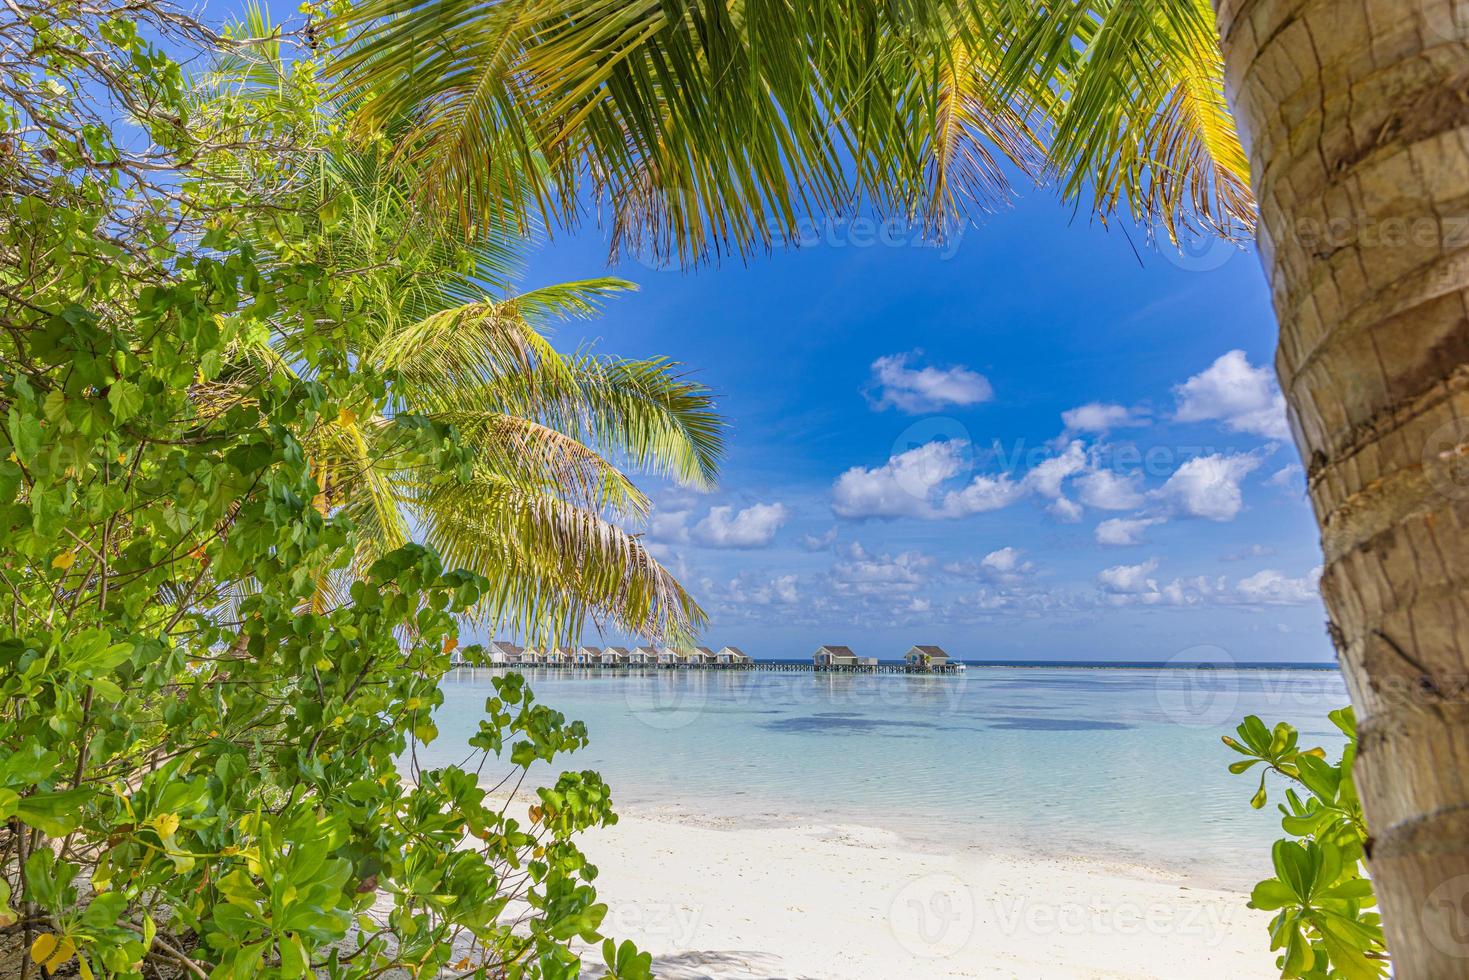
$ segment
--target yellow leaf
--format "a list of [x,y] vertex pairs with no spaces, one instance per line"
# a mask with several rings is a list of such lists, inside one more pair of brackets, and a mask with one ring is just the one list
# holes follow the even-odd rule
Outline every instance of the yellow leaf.
[[339,412],[338,420],[341,425],[346,426],[351,426],[357,420],[357,416],[355,412],[346,408],[342,408]]
[[56,949],[49,959],[43,964],[47,972],[53,973],[60,967],[71,959],[76,950],[75,942],[70,938],[63,938],[57,945]]
[[453,651],[458,645],[458,639],[454,636],[450,636],[445,638],[443,645],[443,652],[447,654]]
[[537,806],[533,806],[529,808],[529,818],[532,823],[537,823],[541,820],[543,813],[542,807]]
[[84,957],[78,957],[78,966],[82,980],[96,980],[93,973]]
[[170,813],[157,816],[149,822],[157,831],[160,837],[167,838],[176,832],[180,823],[180,818],[175,814]]
[[72,551],[64,552],[56,556],[51,563],[53,568],[65,570],[70,568],[74,563],[76,559],[76,554],[74,550]]
[[50,933],[42,933],[36,937],[31,947],[30,954],[33,961],[40,963],[48,959],[58,944],[57,937]]

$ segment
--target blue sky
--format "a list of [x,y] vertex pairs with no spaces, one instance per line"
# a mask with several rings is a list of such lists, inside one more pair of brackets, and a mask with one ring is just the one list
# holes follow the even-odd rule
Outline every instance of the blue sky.
[[[612,301],[601,320],[564,327],[554,338],[565,349],[592,342],[604,354],[673,357],[715,390],[731,426],[721,486],[707,495],[645,480],[657,503],[647,538],[712,613],[707,641],[740,645],[757,656],[802,657],[819,643],[845,642],[866,656],[895,657],[914,642],[938,642],[964,658],[1330,660],[1323,610],[1313,591],[1319,563],[1314,524],[1271,370],[1275,328],[1256,255],[1207,245],[1184,257],[1163,255],[1131,236],[1079,218],[1044,192],[1034,192],[942,249],[924,245],[907,230],[868,223],[810,229],[805,248],[683,273],[625,261],[609,270],[639,283],[639,292]],[[593,226],[541,248],[526,271],[526,286],[607,273],[604,238]]]
[[[566,325],[553,339],[565,350],[593,343],[602,354],[672,357],[715,390],[731,430],[721,486],[705,495],[645,479],[657,505],[646,539],[711,612],[707,643],[740,645],[757,657],[804,657],[819,643],[845,643],[864,655],[895,658],[912,643],[939,643],[965,659],[1331,660],[1323,608],[1313,589],[1320,561],[1314,524],[1270,369],[1276,329],[1256,255],[1206,243],[1181,258],[1088,220],[1044,191],[1029,191],[1014,206],[934,249],[906,230],[866,224],[810,228],[806,248],[684,273],[625,262],[608,270],[604,235],[593,225],[539,248],[525,272],[525,287],[617,273],[641,288],[610,303],[599,321]],[[294,19],[294,4],[272,0],[278,20]],[[211,6],[218,17],[239,7],[227,0]]]

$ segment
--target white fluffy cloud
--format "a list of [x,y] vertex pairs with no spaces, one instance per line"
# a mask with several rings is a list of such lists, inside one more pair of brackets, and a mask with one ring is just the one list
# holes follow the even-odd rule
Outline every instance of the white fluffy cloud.
[[1114,546],[1131,546],[1141,544],[1143,532],[1149,527],[1166,522],[1164,518],[1158,517],[1145,518],[1135,517],[1133,518],[1113,518],[1100,522],[1095,529],[1095,538],[1099,544]]
[[956,578],[977,580],[1008,584],[1014,584],[1030,578],[1036,571],[1035,563],[1027,558],[1021,549],[1008,546],[988,552],[978,560],[970,559],[950,561],[941,565],[943,572]]
[[[835,481],[832,493],[832,510],[842,517],[915,517],[932,520],[960,518],[1005,508],[1027,496],[1041,497],[1051,515],[1069,523],[1081,519],[1083,506],[1066,496],[1066,483],[1081,474],[1093,474],[1084,443],[1073,439],[1059,452],[1040,461],[1018,479],[1005,472],[994,475],[979,474],[962,486],[955,486],[957,479],[969,469],[969,444],[963,440],[934,441],[894,456],[879,468],[852,467]],[[1120,509],[1123,497],[1137,504],[1127,494],[1130,478],[1107,475],[1088,485],[1090,496]]]
[[787,507],[779,503],[758,503],[737,511],[731,506],[714,506],[704,518],[691,525],[694,513],[686,507],[675,509],[654,509],[648,521],[648,540],[664,544],[686,544],[692,542],[712,548],[755,548],[770,545],[777,530],[785,524],[790,515]]
[[1228,562],[1239,561],[1254,558],[1272,557],[1276,552],[1274,548],[1256,543],[1235,550],[1222,556],[1220,560]]
[[1316,601],[1321,568],[1315,568],[1300,578],[1291,578],[1276,570],[1268,569],[1242,579],[1231,587],[1224,577],[1211,578],[1204,576],[1177,578],[1163,585],[1154,575],[1158,567],[1158,559],[1153,558],[1140,564],[1111,566],[1098,573],[1097,582],[1106,602],[1116,605],[1196,606],[1210,604],[1242,606],[1293,605]]
[[1305,488],[1304,482],[1305,476],[1304,468],[1299,463],[1289,463],[1276,471],[1264,482],[1292,493],[1304,494]]
[[1152,577],[1158,566],[1158,559],[1152,558],[1145,562],[1131,565],[1116,565],[1102,570],[1097,576],[1098,582],[1104,591],[1114,594],[1131,595],[1156,591],[1156,584]]
[[651,540],[673,543],[684,543],[690,540],[687,523],[691,512],[686,509],[667,510],[655,507],[649,518],[648,535]]
[[1243,507],[1242,480],[1260,466],[1260,458],[1250,454],[1217,454],[1189,459],[1173,473],[1155,494],[1185,514],[1220,522],[1234,519]]
[[925,582],[925,570],[932,564],[932,560],[918,551],[907,551],[894,556],[887,555],[873,556],[866,552],[857,542],[847,549],[844,559],[834,563],[831,572],[832,589],[839,594],[886,595],[896,592],[913,593]]
[[780,527],[784,525],[789,516],[789,510],[782,504],[757,503],[736,512],[732,506],[718,506],[711,508],[707,516],[692,527],[691,536],[696,543],[717,548],[754,548],[769,545]]
[[1053,500],[1061,495],[1063,482],[1068,478],[1087,469],[1087,458],[1084,445],[1080,440],[1071,440],[1060,454],[1048,458],[1034,465],[1025,476],[1026,485],[1042,496]]
[[1080,504],[1064,496],[1058,496],[1047,505],[1046,509],[1050,514],[1063,523],[1075,523],[1081,520],[1084,510]]
[[1104,432],[1117,428],[1143,424],[1145,420],[1142,412],[1117,404],[1092,402],[1087,404],[1062,412],[1062,421],[1068,431],[1083,432]]
[[989,552],[980,562],[980,567],[988,574],[1001,579],[1015,578],[1034,572],[1034,564],[1024,559],[1024,553],[1012,545]]
[[1318,566],[1300,578],[1291,578],[1274,569],[1263,570],[1240,581],[1236,588],[1239,597],[1246,602],[1274,605],[1297,604],[1310,602],[1316,600],[1322,568]]
[[814,552],[827,550],[835,544],[838,536],[838,530],[834,525],[821,535],[805,534],[800,538],[800,545],[805,550]]
[[1026,494],[1026,485],[1012,480],[1007,472],[995,477],[978,475],[963,489],[946,494],[938,516],[957,517],[987,512],[1004,508],[1015,502]]
[[930,442],[892,457],[884,465],[874,468],[852,467],[837,479],[832,492],[832,508],[838,515],[846,517],[890,517],[909,516],[931,518],[945,516],[935,510],[932,499],[939,487],[964,471],[967,465],[964,456],[968,444],[959,440]]
[[708,578],[702,582],[703,589],[720,602],[738,606],[792,605],[798,602],[799,594],[796,574],[786,574],[765,579],[753,573],[744,572],[729,580],[722,588]]
[[1139,486],[1140,476],[1135,474],[1125,475],[1106,469],[1095,469],[1084,474],[1077,481],[1080,501],[1090,507],[1105,510],[1126,510],[1138,507],[1145,501]]
[[1085,446],[1077,439],[1060,452],[1039,462],[1017,480],[1008,473],[976,476],[965,485],[947,490],[969,467],[969,444],[962,440],[935,441],[893,456],[879,468],[853,467],[837,478],[832,491],[832,510],[842,517],[915,517],[933,520],[959,518],[1005,508],[1030,494],[1045,499],[1050,513],[1067,522],[1080,519],[1082,507],[1064,495],[1064,482],[1088,469]]
[[913,354],[903,353],[878,358],[872,365],[872,377],[869,397],[874,407],[880,409],[892,407],[911,415],[955,406],[962,407],[990,401],[994,390],[986,377],[963,366],[940,368],[930,366],[915,368],[909,367],[908,363]]
[[1270,368],[1251,366],[1243,350],[1232,350],[1221,356],[1208,368],[1174,388],[1179,404],[1174,418],[1181,422],[1219,421],[1232,431],[1250,433],[1272,439],[1289,439],[1285,402]]
[[1106,601],[1113,605],[1197,606],[1212,600],[1223,599],[1228,591],[1224,578],[1211,579],[1201,576],[1185,579],[1176,578],[1163,585],[1153,575],[1160,563],[1154,558],[1140,564],[1112,566],[1098,573],[1097,580]]

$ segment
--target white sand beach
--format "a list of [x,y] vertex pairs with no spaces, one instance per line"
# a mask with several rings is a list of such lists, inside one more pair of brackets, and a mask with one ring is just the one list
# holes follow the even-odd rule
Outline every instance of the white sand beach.
[[1267,945],[1268,914],[1247,909],[1241,892],[1198,887],[1164,871],[1074,859],[1051,859],[985,851],[970,841],[955,841],[952,848],[915,847],[889,831],[840,824],[758,828],[695,820],[656,811],[624,813],[618,826],[583,836],[582,848],[599,868],[598,891],[610,907],[604,933],[632,940],[655,957],[655,973],[671,980],[764,980],[768,978],[851,980],[967,978],[1226,978],[1236,980],[1277,976]]

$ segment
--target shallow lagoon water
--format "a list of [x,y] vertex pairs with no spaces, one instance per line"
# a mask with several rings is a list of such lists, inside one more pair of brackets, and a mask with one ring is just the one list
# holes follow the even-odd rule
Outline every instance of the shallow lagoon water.
[[[1326,714],[1347,701],[1344,682],[1336,671],[1239,669],[972,668],[960,674],[943,676],[699,670],[619,671],[527,670],[527,678],[540,701],[588,724],[592,745],[564,761],[563,768],[596,769],[606,778],[620,807],[682,810],[694,817],[760,823],[862,824],[896,830],[916,843],[1020,849],[1145,864],[1183,873],[1204,882],[1246,886],[1269,873],[1268,843],[1279,835],[1278,813],[1248,807],[1255,782],[1225,769],[1237,756],[1219,742],[1246,713],[1299,726],[1304,744],[1320,744],[1335,758],[1343,741]],[[462,761],[498,669],[460,669],[446,677],[437,741],[417,751],[425,768]]]

